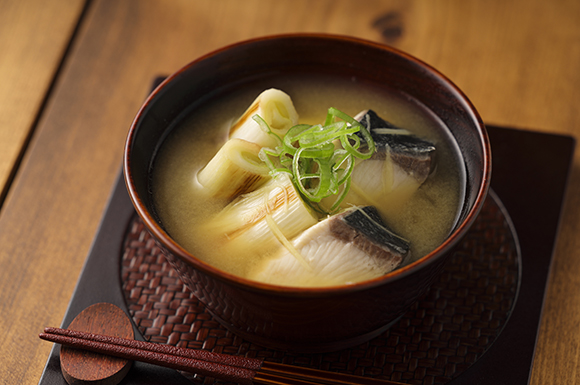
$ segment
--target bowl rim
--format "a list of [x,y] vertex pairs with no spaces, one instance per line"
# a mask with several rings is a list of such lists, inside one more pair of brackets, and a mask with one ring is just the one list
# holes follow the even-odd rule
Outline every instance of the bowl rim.
[[[452,81],[432,66],[409,54],[391,46],[361,38],[337,34],[321,33],[287,33],[257,37],[229,44],[198,57],[164,79],[148,96],[139,109],[130,126],[123,153],[123,171],[126,187],[133,205],[149,231],[153,234],[155,239],[181,260],[207,275],[235,286],[251,291],[274,293],[283,296],[299,297],[330,296],[355,292],[384,285],[390,282],[399,280],[436,261],[456,245],[474,222],[482,207],[488,192],[491,178],[491,150],[488,135],[483,121],[471,101]],[[181,74],[200,62],[220,54],[233,48],[278,39],[316,39],[336,42],[340,41],[365,46],[370,48],[389,51],[425,69],[430,75],[439,79],[467,109],[478,130],[479,143],[483,149],[482,182],[478,187],[474,202],[466,217],[440,245],[429,253],[409,264],[376,278],[351,284],[319,287],[296,287],[271,284],[250,280],[219,269],[196,257],[178,244],[157,222],[146,208],[136,189],[131,172],[131,155],[132,144],[139,124],[148,108],[167,85],[175,80]]]

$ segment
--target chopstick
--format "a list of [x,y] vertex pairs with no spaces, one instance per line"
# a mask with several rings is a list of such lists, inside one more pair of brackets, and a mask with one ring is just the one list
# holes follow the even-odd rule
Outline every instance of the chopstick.
[[272,385],[313,385],[317,384],[336,385],[402,385],[402,383],[307,368],[264,361],[259,359],[236,356],[195,349],[181,348],[169,345],[160,344],[59,328],[48,327],[38,336],[42,339],[68,346],[135,361],[139,361],[166,367],[210,377],[223,381],[239,383],[245,385],[255,384]]

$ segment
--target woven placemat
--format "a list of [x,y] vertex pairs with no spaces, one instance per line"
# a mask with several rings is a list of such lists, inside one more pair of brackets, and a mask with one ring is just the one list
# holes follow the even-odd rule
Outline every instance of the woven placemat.
[[[183,284],[175,271],[167,262],[139,218],[135,216],[127,230],[121,261],[122,287],[128,309],[135,323],[146,340],[183,347],[206,349],[212,351],[261,358],[270,361],[416,384],[444,384],[462,373],[485,353],[501,332],[514,307],[521,277],[521,258],[517,241],[507,214],[495,196],[490,194],[480,215],[452,258],[441,277],[432,287],[394,326],[378,337],[360,346],[332,353],[316,354],[301,354],[272,350],[247,342],[228,331],[212,318],[202,305]],[[213,379],[191,376],[190,380],[207,384],[216,383]]]

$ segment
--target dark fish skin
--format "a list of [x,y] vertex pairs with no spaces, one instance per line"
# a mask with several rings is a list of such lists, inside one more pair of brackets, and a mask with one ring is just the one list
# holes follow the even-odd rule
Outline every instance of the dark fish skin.
[[336,238],[340,239],[346,242],[351,242],[357,247],[370,255],[389,259],[394,266],[393,268],[399,266],[408,254],[410,249],[409,242],[395,234],[384,224],[375,207],[371,206],[366,206],[357,208],[350,209],[342,213],[330,218],[330,229]]
[[410,174],[418,180],[424,181],[432,171],[435,162],[434,158],[436,151],[435,145],[414,135],[405,134],[401,135],[381,133],[376,132],[377,129],[385,128],[392,129],[401,129],[377,115],[373,110],[367,110],[361,112],[355,117],[370,133],[374,141],[377,150],[371,159],[385,159],[387,155],[404,170]]
[[385,120],[378,116],[375,111],[368,109],[370,110],[365,110],[356,115],[355,118],[358,121],[368,130],[379,128],[387,128],[400,129],[397,127],[393,124]]

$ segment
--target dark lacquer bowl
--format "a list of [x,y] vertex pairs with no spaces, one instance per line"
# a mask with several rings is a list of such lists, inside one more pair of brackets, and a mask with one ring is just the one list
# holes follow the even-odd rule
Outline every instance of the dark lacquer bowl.
[[[349,37],[313,34],[295,34],[260,38],[228,46],[199,58],[167,78],[148,98],[138,113],[129,131],[124,156],[124,174],[129,194],[139,215],[185,283],[221,324],[244,339],[268,347],[301,351],[328,351],[349,347],[366,341],[380,334],[400,317],[429,287],[441,271],[453,248],[463,237],[481,209],[489,187],[491,168],[490,149],[485,128],[476,110],[462,92],[444,76],[426,64],[398,50],[376,43]],[[205,263],[186,251],[173,240],[156,217],[150,193],[150,173],[157,149],[169,130],[184,110],[193,108],[230,87],[243,87],[244,82],[290,71],[298,71],[310,73],[331,73],[338,76],[354,77],[379,87],[389,87],[403,91],[427,107],[445,123],[461,150],[466,168],[466,192],[459,220],[449,237],[434,251],[413,263],[379,278],[351,285],[326,288],[292,288],[256,283],[224,272]]]

